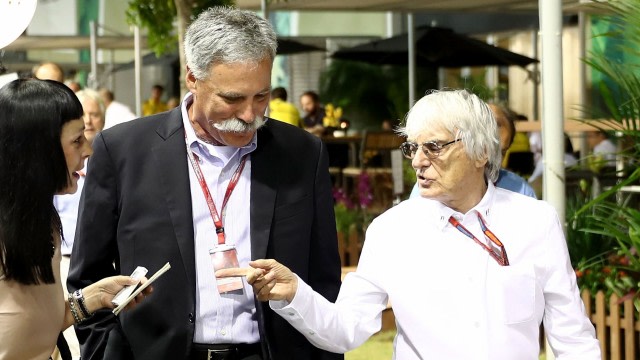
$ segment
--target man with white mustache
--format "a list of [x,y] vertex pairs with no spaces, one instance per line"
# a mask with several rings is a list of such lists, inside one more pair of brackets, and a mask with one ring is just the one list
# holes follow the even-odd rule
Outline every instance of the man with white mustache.
[[229,264],[246,267],[251,259],[274,258],[293,269],[318,292],[331,301],[335,301],[340,285],[340,268],[327,151],[320,139],[295,126],[264,118],[271,92],[271,72],[277,44],[275,33],[268,22],[252,12],[223,7],[204,10],[188,29],[184,40],[187,65],[186,84],[189,92],[173,110],[114,126],[95,137],[90,165],[92,170],[86,178],[69,278],[70,289],[77,289],[109,274],[129,274],[138,266],[145,266],[151,275],[169,261],[172,268],[154,283],[154,293],[137,310],[115,316],[108,312],[97,314],[77,330],[82,346],[82,359],[216,359],[235,360],[342,359],[342,356],[317,349],[271,310],[268,305],[257,302],[252,288],[243,279],[226,282],[215,277],[215,268]]

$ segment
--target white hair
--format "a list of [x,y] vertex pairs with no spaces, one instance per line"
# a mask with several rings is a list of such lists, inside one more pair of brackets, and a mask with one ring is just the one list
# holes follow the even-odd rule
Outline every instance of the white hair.
[[414,139],[428,128],[440,127],[448,130],[455,139],[461,139],[467,155],[474,160],[487,160],[485,167],[485,176],[494,183],[498,177],[502,159],[501,155],[497,124],[493,114],[488,105],[477,96],[466,90],[443,90],[441,91],[432,91],[416,102],[407,115],[405,126],[398,129],[399,133],[410,139]]

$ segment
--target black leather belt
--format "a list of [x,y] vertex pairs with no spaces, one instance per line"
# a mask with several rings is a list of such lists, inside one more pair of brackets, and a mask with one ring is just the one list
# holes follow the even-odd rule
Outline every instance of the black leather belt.
[[262,359],[262,351],[260,343],[250,344],[201,344],[193,343],[190,358],[190,360],[240,360],[248,358],[252,356],[256,359]]

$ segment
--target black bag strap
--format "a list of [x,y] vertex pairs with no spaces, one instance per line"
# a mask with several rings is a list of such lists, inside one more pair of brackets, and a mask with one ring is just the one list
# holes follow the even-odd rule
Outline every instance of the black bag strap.
[[59,351],[62,360],[72,360],[72,357],[70,349],[66,340],[62,332],[61,331],[58,337],[56,345]]

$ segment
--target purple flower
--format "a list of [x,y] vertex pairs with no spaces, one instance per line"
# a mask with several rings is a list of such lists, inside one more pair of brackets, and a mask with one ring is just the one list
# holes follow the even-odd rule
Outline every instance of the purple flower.
[[333,189],[333,196],[335,204],[342,204],[348,209],[353,209],[354,205],[350,198],[346,195],[345,191],[341,188],[335,187]]
[[371,189],[370,178],[366,171],[362,171],[358,178],[357,194],[358,193],[359,204],[361,208],[366,208],[373,202],[373,197]]

